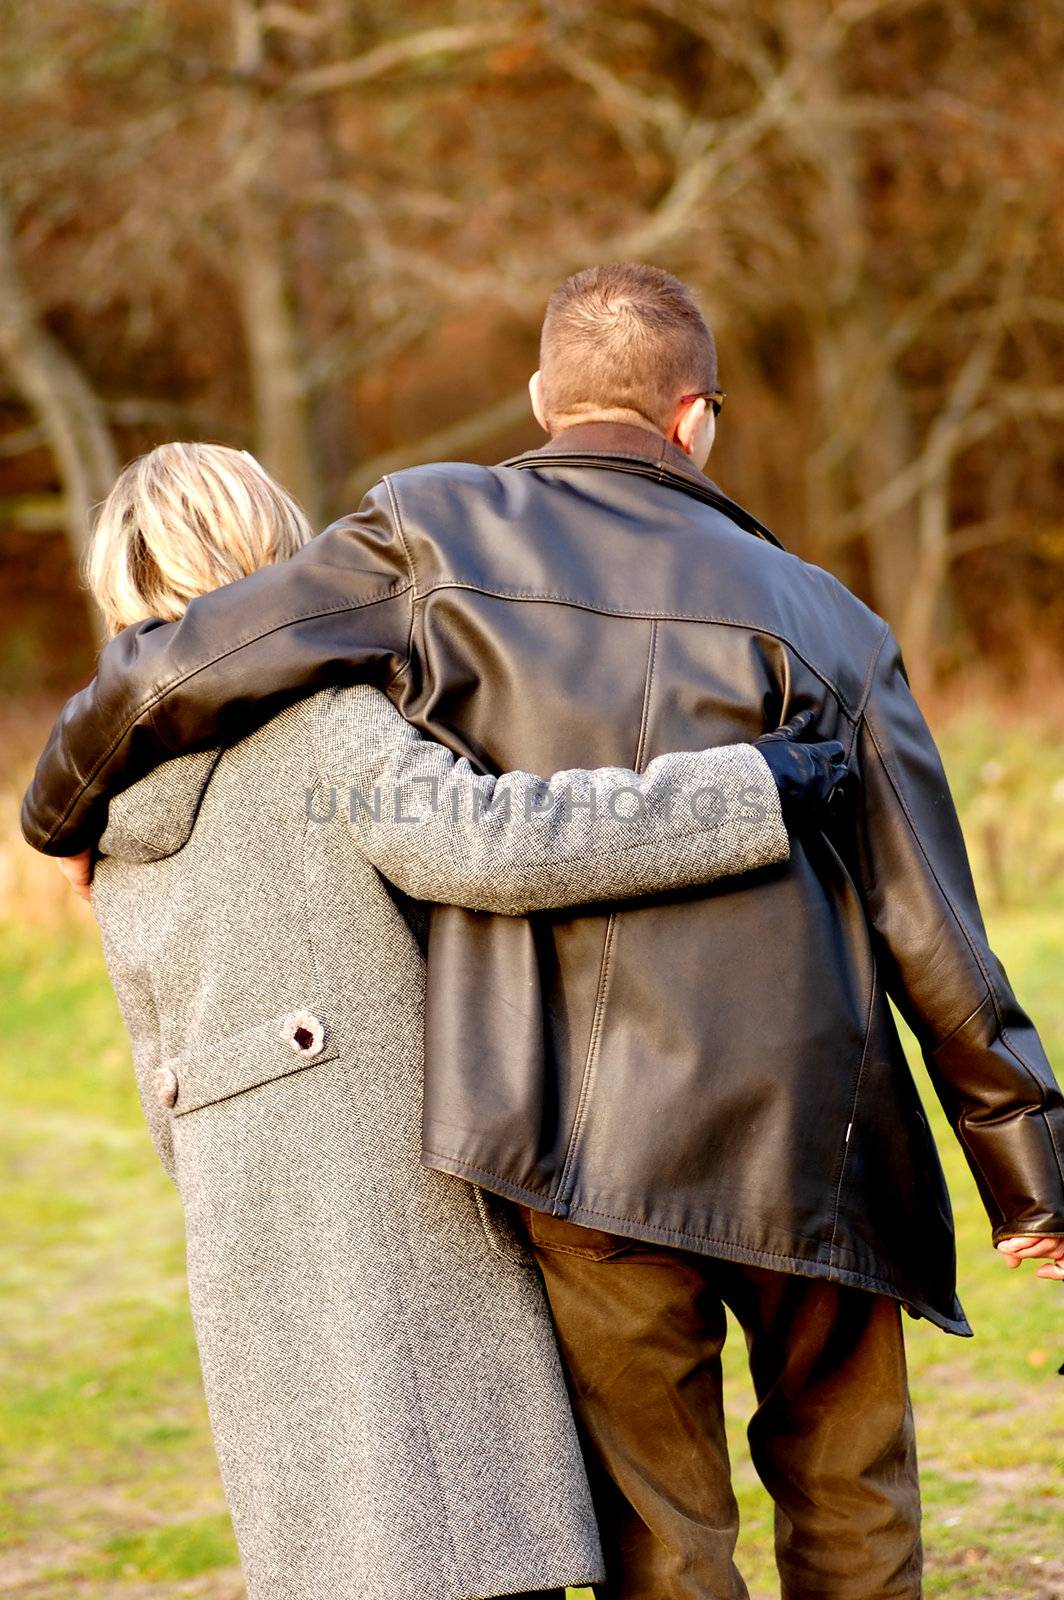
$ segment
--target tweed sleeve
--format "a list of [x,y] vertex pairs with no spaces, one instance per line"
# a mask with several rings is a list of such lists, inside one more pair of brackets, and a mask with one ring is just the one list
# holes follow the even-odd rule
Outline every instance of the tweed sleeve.
[[657,757],[642,774],[620,767],[562,771],[547,779],[520,770],[486,777],[441,745],[421,736],[378,690],[361,686],[320,697],[319,758],[323,781],[313,814],[320,823],[348,827],[354,844],[382,874],[413,898],[512,915],[683,888],[787,861],[790,847],[774,780],[758,750],[747,744]]

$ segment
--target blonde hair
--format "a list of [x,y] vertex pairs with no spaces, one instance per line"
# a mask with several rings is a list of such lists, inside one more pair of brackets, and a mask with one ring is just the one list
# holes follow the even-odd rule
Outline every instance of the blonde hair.
[[304,511],[249,453],[224,446],[198,443],[165,443],[132,462],[122,472],[98,514],[86,562],[86,579],[112,633],[146,618],[178,619],[191,599],[292,555],[313,536]]

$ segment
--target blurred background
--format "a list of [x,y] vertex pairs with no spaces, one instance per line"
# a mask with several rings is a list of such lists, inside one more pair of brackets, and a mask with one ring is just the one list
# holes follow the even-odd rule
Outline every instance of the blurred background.
[[[92,673],[99,627],[78,577],[92,512],[126,459],[167,438],[212,439],[252,449],[321,522],[350,509],[382,471],[434,457],[496,461],[538,442],[525,394],[546,295],[570,271],[600,260],[652,260],[693,284],[717,334],[727,403],[710,472],[797,553],[832,570],[892,622],[948,762],[995,940],[1059,1067],[1064,1060],[1064,187],[1064,4],[1048,0],[480,0],[480,4],[322,0],[0,0],[0,605],[5,807],[0,835],[0,1183],[6,1219],[0,1246],[0,1593],[27,1599],[242,1594],[209,1443],[182,1289],[180,1210],[148,1147],[90,917],[18,838],[15,805],[55,710]],[[1061,1597],[1061,1290],[1003,1270],[947,1131],[943,1134],[961,1237],[962,1294],[978,1338],[963,1344],[913,1323],[911,1345],[928,1514],[929,1595]],[[746,1569],[758,1600],[773,1594],[769,1513],[744,1456],[742,1354],[732,1340],[731,1366]]]

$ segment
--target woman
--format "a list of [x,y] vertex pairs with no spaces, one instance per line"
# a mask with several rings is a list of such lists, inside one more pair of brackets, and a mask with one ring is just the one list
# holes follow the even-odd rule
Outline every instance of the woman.
[[[113,802],[92,889],[108,965],[131,1038],[139,1090],[158,1155],[179,1189],[186,1219],[189,1291],[212,1428],[251,1600],[466,1600],[588,1583],[603,1576],[590,1500],[539,1279],[501,1201],[419,1164],[423,964],[417,896],[511,914],[679,886],[787,859],[788,846],[775,783],[763,757],[750,745],[659,759],[642,776],[622,771],[486,778],[417,734],[375,688],[323,690],[232,747],[168,762]],[[127,467],[101,511],[90,558],[90,583],[113,631],[147,617],[176,618],[191,597],[288,556],[310,536],[301,511],[248,455],[218,447],[169,444]],[[702,822],[675,794],[709,788],[717,799]],[[610,799],[639,782],[645,799],[635,818]],[[596,788],[596,809],[546,803]]]

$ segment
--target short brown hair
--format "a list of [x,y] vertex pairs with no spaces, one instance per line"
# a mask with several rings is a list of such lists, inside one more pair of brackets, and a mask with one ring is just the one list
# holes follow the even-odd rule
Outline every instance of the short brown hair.
[[550,425],[584,416],[621,412],[634,413],[663,431],[667,429],[682,395],[713,391],[717,386],[717,365],[714,339],[688,287],[660,268],[641,264],[617,264],[592,267],[572,276],[550,296],[541,335],[540,360],[543,403]]

